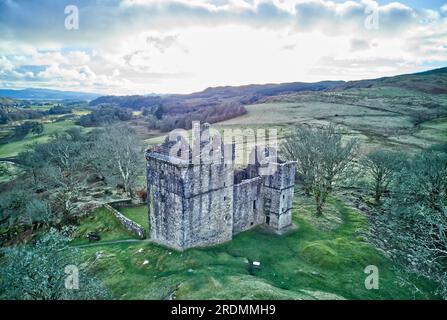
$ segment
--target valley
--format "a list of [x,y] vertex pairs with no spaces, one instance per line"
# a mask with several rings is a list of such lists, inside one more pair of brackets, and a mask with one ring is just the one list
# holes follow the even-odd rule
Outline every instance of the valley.
[[[295,190],[293,220],[298,229],[284,236],[272,235],[259,227],[236,236],[231,242],[209,248],[196,248],[178,252],[137,238],[126,230],[102,207],[81,212],[75,224],[71,246],[79,249],[91,273],[100,279],[117,299],[440,299],[434,282],[402,268],[393,259],[393,255],[377,247],[370,237],[370,201],[372,194],[361,184],[348,182],[338,188],[329,200],[322,217],[314,216],[315,205],[298,185]],[[293,135],[294,127],[318,128],[333,124],[342,132],[344,141],[355,137],[360,143],[360,152],[355,159],[356,163],[367,153],[378,148],[406,152],[410,154],[447,144],[447,94],[436,89],[428,90],[426,84],[421,92],[404,86],[388,86],[389,79],[385,87],[380,84],[347,88],[334,87],[290,92],[285,89],[261,95],[242,88],[235,99],[233,89],[224,90],[208,89],[202,94],[194,94],[188,99],[212,99],[226,104],[230,98],[243,106],[245,113],[211,124],[219,130],[234,129],[278,129],[280,144]],[[0,159],[7,169],[0,179],[4,189],[24,174],[21,163],[14,163],[18,155],[38,144],[50,143],[56,136],[70,129],[75,129],[87,136],[96,129],[106,129],[123,125],[133,129],[145,149],[163,142],[167,132],[147,125],[159,108],[131,108],[130,118],[86,126],[80,126],[80,117],[95,114],[99,108],[104,108],[101,117],[122,107],[118,103],[107,106],[91,103],[86,107],[73,107],[68,114],[49,115],[36,119],[13,121],[1,125]],[[126,196],[122,191],[115,191],[115,186],[97,182],[83,182],[82,203],[87,207],[90,202],[96,205],[110,199]],[[364,284],[364,268],[369,265],[377,265],[380,269],[380,290],[366,290]],[[123,214],[148,230],[147,206],[141,205],[123,209]],[[38,121],[44,126],[41,134],[28,133],[21,137],[13,137],[14,128],[27,121]],[[135,190],[145,189],[145,174],[142,170],[136,181]],[[89,233],[99,234],[101,241],[91,243],[86,239]],[[49,111],[51,106],[26,107],[30,109]],[[260,261],[261,269],[251,269],[252,261]],[[166,99],[172,109],[174,97]],[[21,239],[26,241],[39,236],[39,231],[30,238]],[[90,188],[93,192],[91,197],[85,194]],[[252,104],[241,102],[255,100]],[[207,108],[201,100],[201,108]]]

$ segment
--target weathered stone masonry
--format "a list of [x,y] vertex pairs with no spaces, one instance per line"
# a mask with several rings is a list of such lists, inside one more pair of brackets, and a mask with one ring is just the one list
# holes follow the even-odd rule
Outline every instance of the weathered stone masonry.
[[132,220],[126,217],[121,213],[110,205],[108,204],[104,204],[104,208],[111,212],[115,217],[123,226],[124,228],[138,236],[141,240],[146,238],[146,233],[144,228]]
[[146,151],[147,167],[147,178],[149,217],[149,238],[155,242],[180,250],[193,247],[213,245],[232,240],[233,235],[263,224],[276,233],[283,233],[292,226],[292,214],[293,192],[295,176],[295,162],[285,162],[273,163],[277,170],[271,176],[260,176],[256,166],[249,166],[245,170],[236,172],[232,164],[224,163],[223,159],[212,164],[193,164],[189,161],[170,157],[165,152],[156,149]]

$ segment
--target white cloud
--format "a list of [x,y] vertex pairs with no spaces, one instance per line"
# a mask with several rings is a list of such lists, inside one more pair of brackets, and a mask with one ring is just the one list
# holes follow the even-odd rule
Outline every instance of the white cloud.
[[90,60],[90,55],[82,51],[72,51],[67,54],[67,58],[70,64],[80,66],[78,65],[83,65],[87,64]]
[[13,64],[4,56],[0,56],[0,72],[4,72],[13,70],[14,68]]
[[69,61],[68,57],[64,55],[59,51],[51,50],[53,51],[45,51],[41,52],[36,50],[31,55],[30,63],[34,65],[49,65],[57,63],[58,64],[67,64],[70,62]]
[[[0,2],[0,28],[5,31],[0,34],[0,70],[4,74],[1,84],[11,84],[16,76],[17,86],[27,80],[34,85],[67,87],[114,93],[187,92],[200,90],[208,86],[291,81],[314,81],[328,79],[353,79],[389,75],[420,70],[422,64],[429,62],[447,62],[447,27],[446,6],[439,10],[415,9],[401,3],[395,2],[380,6],[373,0],[337,2],[322,0],[192,0],[123,0],[117,6],[115,1],[102,1],[94,2],[80,0],[80,30],[68,31],[63,28],[63,6],[58,2],[44,0],[38,5],[34,2],[20,2],[20,10]],[[376,31],[365,28],[368,7],[379,9],[379,27]]]

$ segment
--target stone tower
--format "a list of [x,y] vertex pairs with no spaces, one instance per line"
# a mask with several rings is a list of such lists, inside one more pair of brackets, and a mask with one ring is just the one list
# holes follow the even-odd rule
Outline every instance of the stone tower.
[[[215,149],[226,150],[234,157],[234,146],[221,143],[204,145],[200,142],[199,154],[190,151],[190,147],[173,152],[173,146],[177,143],[166,140],[163,144],[146,152],[147,168],[147,182],[149,217],[149,236],[152,241],[180,250],[195,247],[214,245],[231,240],[233,235],[258,226],[263,225],[276,233],[281,234],[292,228],[292,211],[296,162],[289,162],[265,160],[261,163],[257,162],[235,172],[234,163],[226,160],[223,155],[216,157],[209,163],[195,160],[203,155],[211,155]],[[265,167],[272,169],[271,174],[265,175]],[[205,125],[199,130],[208,129],[209,125]],[[186,149],[188,156],[182,157]],[[269,150],[265,149],[263,153],[268,154]]]
[[218,160],[207,164],[200,163],[196,164],[192,163],[191,159],[185,160],[169,156],[169,146],[165,143],[162,147],[146,152],[149,217],[149,234],[151,240],[182,250],[190,247],[205,246],[232,240],[233,216],[233,165],[225,163],[223,156]]
[[294,187],[296,167],[296,162],[279,162],[272,164],[277,167],[273,174],[264,177],[264,183],[263,187],[265,224],[277,233],[283,234],[292,227],[292,213],[294,193]]

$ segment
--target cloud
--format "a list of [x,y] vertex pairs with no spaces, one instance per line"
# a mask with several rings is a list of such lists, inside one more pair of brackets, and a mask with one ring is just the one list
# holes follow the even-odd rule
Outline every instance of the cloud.
[[5,56],[0,56],[0,72],[2,71],[4,72],[13,70],[14,66]]
[[352,39],[351,42],[351,51],[357,51],[366,50],[370,48],[370,44],[366,41],[361,39]]
[[[447,4],[438,10],[416,8],[397,2],[381,5],[371,0],[340,1],[316,0],[62,0],[28,1],[24,0],[0,0],[0,85],[22,85],[55,86],[104,91],[112,93],[187,92],[199,90],[212,85],[321,80],[330,78],[345,79],[389,75],[416,70],[427,61],[440,63],[447,62]],[[77,5],[80,13],[79,30],[67,30],[64,26],[64,7],[69,4]],[[366,18],[377,13],[377,29],[365,27]]]
[[69,64],[74,65],[83,65],[87,64],[90,60],[91,59],[90,55],[83,51],[71,51],[67,54],[67,58],[69,62]]
[[[420,23],[418,19],[423,14],[402,4],[394,2],[380,7],[372,0],[364,0],[359,2],[349,1],[341,3],[319,0],[297,1],[264,0],[248,1],[239,0],[233,1],[213,1],[151,0],[147,1],[137,0],[106,0],[93,2],[85,0],[69,1],[63,0],[59,1],[45,0],[40,1],[11,0],[0,3],[0,25],[4,31],[0,37],[4,39],[16,39],[30,42],[49,43],[56,41],[63,44],[67,42],[80,44],[106,41],[121,36],[139,32],[143,30],[164,31],[185,27],[232,25],[236,24],[264,28],[294,25],[297,31],[305,31],[317,29],[332,33],[345,31],[356,27],[364,30],[365,10],[370,7],[377,7],[380,14],[380,30],[384,32],[396,32],[411,25]],[[64,9],[67,4],[76,4],[80,9],[80,30],[66,30],[64,26],[65,13]]]
[[155,36],[154,36],[151,35],[146,38],[146,42],[150,45],[157,49],[162,53],[167,49],[171,47],[177,41],[178,35]]
[[318,75],[325,75],[331,79],[337,79],[337,76],[342,72],[353,79],[365,79],[377,77],[377,71],[383,75],[401,74],[410,73],[420,69],[415,63],[409,62],[404,62],[400,59],[396,58],[389,58],[383,57],[379,58],[371,57],[364,57],[345,59],[342,57],[335,58],[333,57],[327,56],[320,59],[318,64],[311,71]]

